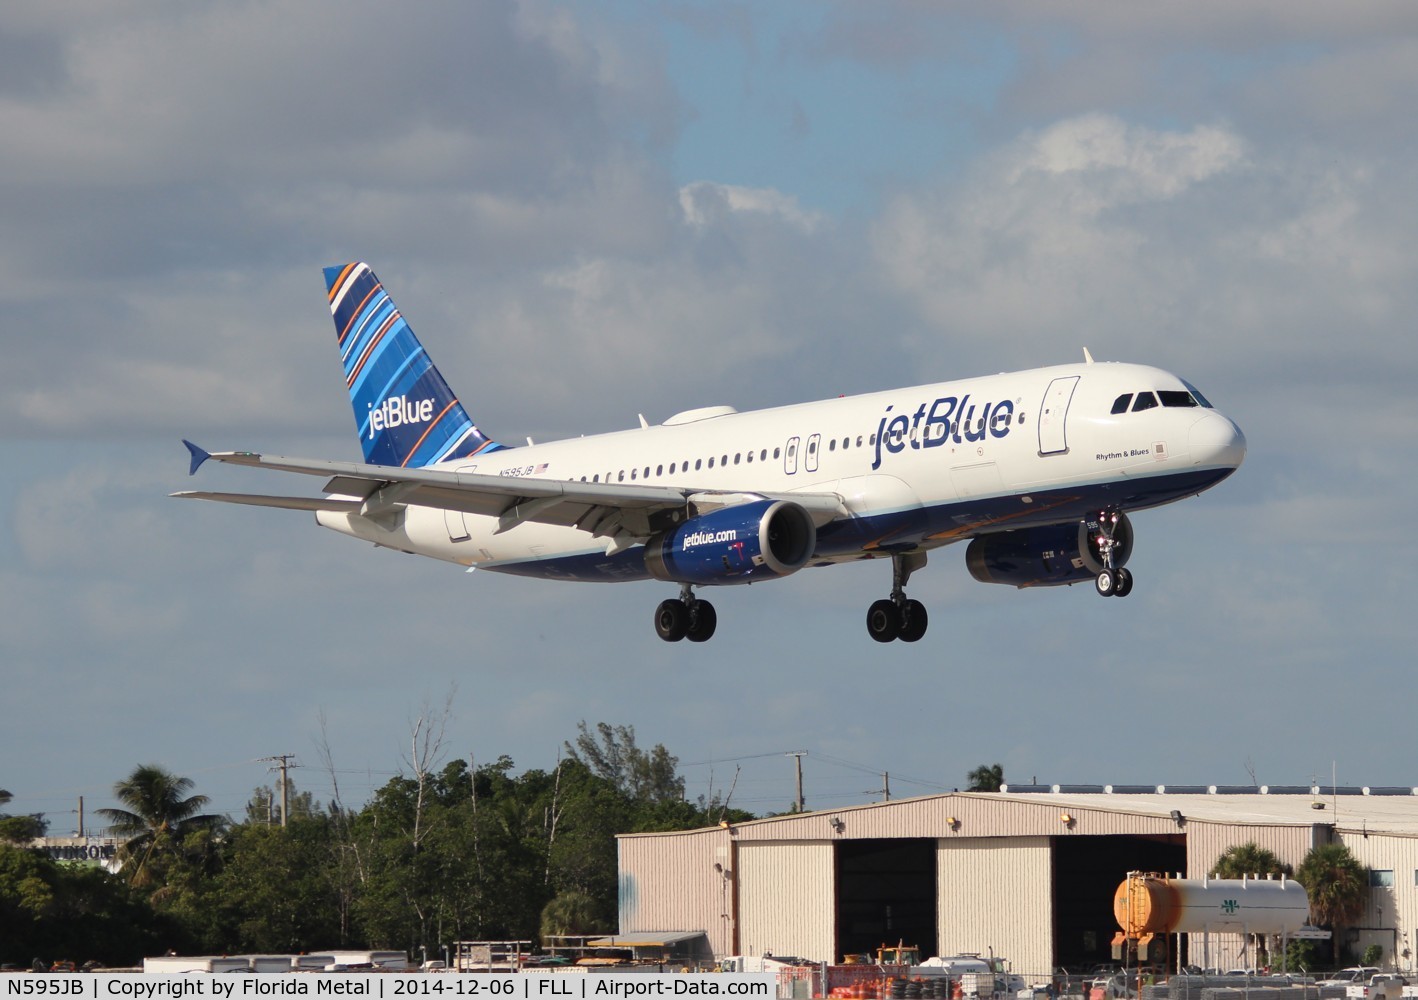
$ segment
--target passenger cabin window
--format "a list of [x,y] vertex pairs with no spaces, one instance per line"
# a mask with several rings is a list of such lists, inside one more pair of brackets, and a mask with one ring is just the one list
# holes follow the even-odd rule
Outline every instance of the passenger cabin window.
[[1172,390],[1159,390],[1158,395],[1163,407],[1195,407],[1199,405],[1189,392]]
[[1152,392],[1143,392],[1138,394],[1132,408],[1133,413],[1157,407],[1158,403],[1156,398]]
[[1114,402],[1111,409],[1112,414],[1119,414],[1126,413],[1133,397],[1133,393],[1127,393],[1118,397]]

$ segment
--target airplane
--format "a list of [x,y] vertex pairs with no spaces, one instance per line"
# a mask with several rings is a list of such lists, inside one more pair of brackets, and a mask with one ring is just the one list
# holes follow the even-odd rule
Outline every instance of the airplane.
[[474,424],[369,266],[356,261],[323,270],[364,463],[207,451],[186,440],[192,476],[206,460],[328,478],[320,497],[182,491],[172,496],[315,512],[317,524],[373,544],[487,571],[567,581],[660,581],[680,588],[654,610],[655,632],[666,641],[704,642],[716,632],[717,612],[694,589],[780,579],[803,569],[867,559],[891,560],[891,594],[870,604],[866,630],[877,642],[918,642],[927,631],[928,611],[904,589],[934,549],[964,541],[966,568],[977,581],[1023,587],[1070,585],[1092,579],[1099,596],[1127,596],[1135,581],[1126,566],[1135,540],[1129,513],[1179,501],[1215,486],[1241,466],[1247,446],[1242,431],[1187,381],[1153,366],[1095,362],[1085,347],[1082,362],[743,412],[724,405],[688,409],[652,427],[641,414],[638,428],[512,448],[496,442]]

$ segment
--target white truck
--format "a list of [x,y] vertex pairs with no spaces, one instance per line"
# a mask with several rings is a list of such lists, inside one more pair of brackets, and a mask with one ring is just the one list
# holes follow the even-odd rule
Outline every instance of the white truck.
[[960,982],[962,998],[986,998],[1015,997],[1027,987],[1023,978],[1008,972],[1005,960],[996,958],[985,959],[976,954],[932,957],[909,970],[912,977],[946,976]]
[[1370,976],[1366,982],[1354,982],[1346,987],[1346,1000],[1401,1000],[1406,982],[1401,976],[1391,973],[1377,973]]

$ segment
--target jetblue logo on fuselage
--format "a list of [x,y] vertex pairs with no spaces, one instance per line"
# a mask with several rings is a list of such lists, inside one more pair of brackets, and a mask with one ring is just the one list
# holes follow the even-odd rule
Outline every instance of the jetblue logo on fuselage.
[[426,423],[433,418],[433,399],[425,399],[411,402],[404,396],[386,399],[376,409],[371,403],[369,418],[369,439],[373,440],[376,432],[409,424]]
[[1014,403],[1010,400],[980,404],[972,402],[970,393],[960,397],[950,396],[938,398],[930,403],[922,402],[912,415],[904,412],[891,416],[894,407],[888,407],[879,424],[875,437],[874,459],[871,468],[876,471],[882,464],[883,452],[898,454],[908,447],[914,450],[938,447],[949,441],[959,444],[984,440],[988,436],[1001,439],[1008,434],[1013,421]]

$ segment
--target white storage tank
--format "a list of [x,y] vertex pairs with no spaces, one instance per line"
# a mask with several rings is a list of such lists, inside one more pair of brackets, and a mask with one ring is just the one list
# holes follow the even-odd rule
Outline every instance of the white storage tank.
[[1127,937],[1138,938],[1151,934],[1203,932],[1241,932],[1255,934],[1288,934],[1306,926],[1309,916],[1309,905],[1305,887],[1291,879],[1174,879],[1155,874],[1133,873],[1116,888],[1113,913]]

